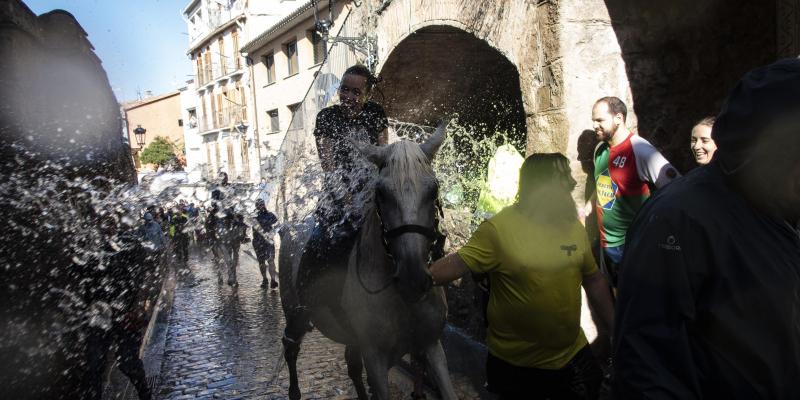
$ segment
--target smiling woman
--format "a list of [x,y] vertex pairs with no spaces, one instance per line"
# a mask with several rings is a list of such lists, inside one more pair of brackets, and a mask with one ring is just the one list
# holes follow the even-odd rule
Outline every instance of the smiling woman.
[[691,132],[691,149],[696,162],[700,165],[705,165],[710,163],[717,148],[714,140],[711,135],[713,125],[717,117],[709,116],[696,123]]

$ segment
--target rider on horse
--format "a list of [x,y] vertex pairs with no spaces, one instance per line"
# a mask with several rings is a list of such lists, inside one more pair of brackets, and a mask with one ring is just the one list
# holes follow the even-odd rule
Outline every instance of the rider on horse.
[[315,213],[316,226],[304,250],[297,281],[301,303],[310,305],[305,295],[306,289],[321,272],[332,268],[343,269],[349,252],[361,225],[363,204],[359,204],[358,197],[366,185],[369,175],[356,167],[357,152],[350,141],[353,140],[374,145],[386,145],[388,141],[388,121],[382,106],[368,99],[378,80],[364,65],[354,65],[347,69],[342,77],[338,93],[341,104],[328,107],[318,112],[314,133],[318,152],[324,174],[323,193]]

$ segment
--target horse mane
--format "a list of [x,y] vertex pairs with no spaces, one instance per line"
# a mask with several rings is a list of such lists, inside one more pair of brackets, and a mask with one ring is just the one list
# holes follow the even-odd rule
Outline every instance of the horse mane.
[[384,167],[390,167],[394,173],[389,174],[395,186],[403,193],[419,195],[421,190],[420,185],[427,181],[435,180],[435,174],[427,157],[417,143],[407,140],[402,140],[391,144],[388,148],[388,153],[384,162]]

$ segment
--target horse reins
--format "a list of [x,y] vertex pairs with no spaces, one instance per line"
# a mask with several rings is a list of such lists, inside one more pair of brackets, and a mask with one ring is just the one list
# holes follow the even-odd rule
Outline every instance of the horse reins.
[[389,240],[393,239],[407,233],[416,233],[424,236],[432,241],[428,254],[428,265],[444,256],[444,246],[446,239],[446,235],[442,234],[439,228],[440,218],[444,217],[443,209],[438,196],[435,202],[436,210],[434,217],[434,223],[432,228],[414,224],[408,224],[399,226],[391,229],[387,229],[382,218],[379,203],[376,197],[374,202],[375,206],[375,212],[380,224],[382,233],[381,235],[385,253],[389,258],[394,266],[394,271],[391,275],[389,280],[378,289],[368,289],[361,278],[360,269],[360,263],[357,262],[357,274],[360,284],[365,291],[370,294],[377,294],[385,290],[395,283],[399,274],[399,268],[391,251]]

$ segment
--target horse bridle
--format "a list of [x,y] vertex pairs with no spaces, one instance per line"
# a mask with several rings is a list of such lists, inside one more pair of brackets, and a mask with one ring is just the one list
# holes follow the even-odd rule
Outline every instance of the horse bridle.
[[420,234],[431,240],[431,244],[428,254],[428,265],[444,256],[444,246],[446,239],[446,235],[442,234],[439,228],[440,218],[444,217],[443,209],[438,196],[435,202],[436,211],[435,211],[433,228],[415,224],[406,224],[388,230],[382,218],[379,202],[376,195],[374,202],[376,215],[380,223],[381,229],[382,241],[386,254],[392,262],[394,267],[394,271],[391,275],[389,280],[378,289],[368,289],[362,280],[359,273],[357,273],[362,288],[369,294],[376,294],[382,292],[395,283],[399,275],[399,267],[391,251],[389,240],[396,238],[407,233],[415,233]]

